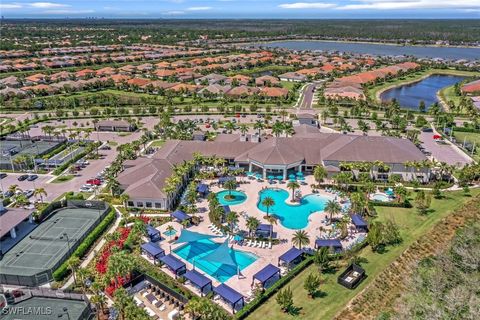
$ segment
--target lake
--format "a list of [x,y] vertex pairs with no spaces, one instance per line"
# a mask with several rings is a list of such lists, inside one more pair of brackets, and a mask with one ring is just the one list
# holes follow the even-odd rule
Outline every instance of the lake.
[[412,46],[404,46],[368,43],[358,43],[335,41],[316,41],[310,40],[308,41],[284,41],[260,43],[255,44],[255,46],[266,47],[285,48],[295,50],[311,50],[334,51],[363,54],[369,54],[379,56],[393,56],[406,55],[421,58],[465,59],[470,60],[480,59],[480,48],[446,47]]
[[427,109],[433,104],[439,101],[437,97],[437,92],[445,87],[453,85],[458,82],[462,81],[465,77],[460,76],[440,75],[432,75],[418,82],[399,86],[385,91],[380,94],[380,99],[383,101],[389,101],[393,99],[396,99],[401,107],[412,109],[418,109],[420,101],[424,101]]

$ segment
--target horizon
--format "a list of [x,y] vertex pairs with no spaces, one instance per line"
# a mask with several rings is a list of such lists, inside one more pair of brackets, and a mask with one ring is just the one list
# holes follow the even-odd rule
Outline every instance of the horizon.
[[173,20],[196,19],[250,19],[254,20],[267,18],[272,19],[295,19],[322,20],[326,19],[339,20],[343,19],[352,20],[373,19],[377,20],[394,19],[423,20],[450,19],[480,19],[480,2],[476,0],[461,0],[457,1],[439,0],[343,0],[339,1],[273,0],[209,0],[168,0],[159,2],[154,0],[140,0],[132,2],[123,0],[86,0],[81,2],[70,0],[51,1],[47,2],[41,1],[13,0],[0,3],[1,16],[6,19],[89,19],[93,18],[112,19],[169,19]]

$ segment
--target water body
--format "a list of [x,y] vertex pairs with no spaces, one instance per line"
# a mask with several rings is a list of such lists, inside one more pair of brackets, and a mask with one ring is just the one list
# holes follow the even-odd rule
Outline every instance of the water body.
[[437,97],[437,92],[443,88],[453,85],[458,82],[462,81],[465,77],[460,76],[440,75],[432,75],[420,81],[410,84],[402,85],[385,91],[381,93],[380,98],[383,101],[389,101],[393,99],[396,99],[401,107],[412,109],[418,109],[419,103],[423,100],[427,108],[439,101]]
[[266,47],[283,48],[294,50],[311,50],[336,51],[349,53],[368,54],[379,56],[394,56],[405,55],[420,58],[462,59],[473,60],[480,59],[480,48],[446,47],[412,46],[406,46],[390,45],[370,43],[356,43],[333,41],[283,41],[263,43],[257,43],[256,46]]

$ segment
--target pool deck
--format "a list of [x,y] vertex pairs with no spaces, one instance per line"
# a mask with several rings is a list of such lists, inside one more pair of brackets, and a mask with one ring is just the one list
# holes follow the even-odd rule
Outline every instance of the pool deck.
[[[257,248],[233,244],[234,249],[243,251],[255,254],[258,259],[242,271],[240,277],[234,276],[225,282],[226,285],[230,286],[246,297],[251,295],[252,276],[270,263],[274,265],[278,265],[278,257],[284,253],[292,247],[291,240],[296,230],[288,229],[284,227],[279,223],[273,227],[275,233],[277,233],[277,238],[281,240],[280,244],[272,246],[272,249],[264,248]],[[239,213],[239,218],[238,227],[242,230],[249,230],[246,226],[246,220],[242,214],[245,213],[249,216],[254,216],[262,223],[267,223],[263,217],[267,215],[257,208],[258,195],[262,188],[281,188],[289,191],[290,196],[288,202],[291,198],[291,191],[286,188],[287,183],[280,183],[271,184],[267,181],[258,181],[254,179],[244,178],[237,179],[245,183],[239,183],[237,190],[245,192],[248,198],[244,203],[230,206],[231,210]],[[328,215],[323,212],[314,212],[309,217],[309,222],[306,228],[301,229],[306,231],[310,238],[310,245],[306,247],[313,248],[315,240],[321,235],[320,227],[324,232],[331,230],[331,226],[321,222]],[[196,226],[189,227],[189,230],[206,234],[215,234],[207,227],[211,224],[208,215],[208,203],[207,199],[200,199],[197,203],[198,211],[197,215],[203,217],[203,222]],[[305,176],[305,183],[300,186],[300,191],[303,196],[313,193],[310,185],[315,183],[312,176]],[[174,250],[183,244],[168,243],[171,237],[166,237],[166,240],[160,242],[160,244],[167,254]],[[163,233],[166,229],[168,225],[172,225],[176,230],[181,230],[182,226],[176,222],[170,222],[157,228]],[[336,195],[320,190],[318,194],[335,200]],[[216,279],[203,272],[201,272],[211,279],[215,287],[220,284]],[[210,189],[211,192],[217,192],[223,189],[213,184]],[[350,238],[342,242],[345,248],[354,238]],[[193,266],[187,260],[182,259],[186,264],[188,269],[193,269]],[[226,238],[215,238],[211,241],[219,242],[223,242]],[[206,181],[207,185],[215,181]]]

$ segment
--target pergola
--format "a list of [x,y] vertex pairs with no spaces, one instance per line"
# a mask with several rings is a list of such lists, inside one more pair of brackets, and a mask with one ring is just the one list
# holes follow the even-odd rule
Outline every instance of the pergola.
[[208,294],[213,289],[212,282],[210,279],[199,272],[195,270],[187,270],[184,276],[187,280],[189,280],[191,284],[199,289],[200,291],[201,296],[205,295],[203,294]]
[[278,264],[279,266],[281,261],[289,266],[293,263],[297,263],[301,260],[303,255],[303,251],[302,250],[295,247],[292,247],[278,258]]
[[149,224],[147,224],[146,228],[147,234],[150,240],[155,242],[160,240],[161,238],[160,231],[155,228]]
[[357,214],[353,214],[351,217],[352,223],[353,223],[357,230],[366,231],[368,230],[368,225],[366,221],[359,215]]
[[175,275],[176,278],[178,275],[182,275],[186,270],[186,265],[180,260],[173,256],[173,255],[172,256],[171,254],[160,257],[160,261],[166,265]]
[[[266,288],[277,281],[280,277],[280,269],[272,264],[269,264],[255,274],[252,278],[252,286],[254,283],[256,279],[260,283],[263,288]],[[275,281],[270,281],[270,280],[274,280]]]
[[165,251],[162,249],[156,244],[152,242],[148,242],[141,245],[141,248],[142,252],[146,254],[146,255],[154,260],[154,264],[161,256],[165,255]]
[[243,307],[244,303],[244,299],[243,295],[242,295],[235,290],[228,286],[224,284],[220,284],[220,285],[216,287],[213,289],[214,293],[218,295],[226,302],[231,305],[232,309],[232,312],[235,313],[236,309],[239,307]]
[[172,218],[173,218],[179,221],[180,223],[186,220],[190,220],[191,218],[191,216],[190,216],[184,212],[180,210],[177,210],[172,213],[171,214]]
[[344,248],[343,247],[340,240],[338,239],[317,239],[315,242],[315,247],[316,249],[324,247],[331,248],[334,252],[338,252],[342,250]]
[[196,191],[204,196],[208,193],[209,189],[208,185],[202,183],[197,186]]

